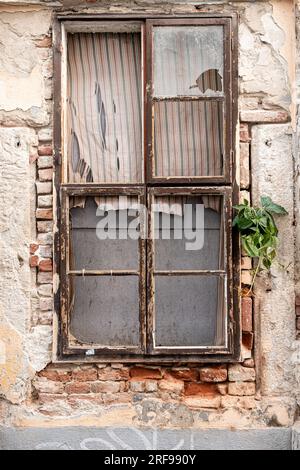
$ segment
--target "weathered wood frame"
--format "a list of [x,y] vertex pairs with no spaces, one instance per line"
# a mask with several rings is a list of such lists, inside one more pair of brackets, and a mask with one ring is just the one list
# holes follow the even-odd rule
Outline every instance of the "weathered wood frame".
[[[177,17],[136,15],[105,15],[97,16],[79,15],[57,16],[54,25],[54,145],[55,170],[54,193],[55,216],[54,253],[55,297],[55,318],[54,359],[58,361],[115,362],[119,361],[128,362],[172,363],[177,362],[230,362],[239,360],[241,344],[240,309],[239,287],[240,283],[240,257],[239,238],[236,233],[232,233],[231,222],[232,204],[238,203],[239,191],[236,163],[235,137],[238,113],[237,106],[238,91],[237,82],[237,15],[226,15],[196,14]],[[140,350],[96,348],[90,345],[80,345],[70,339],[66,314],[68,298],[66,254],[67,238],[68,197],[72,195],[90,195],[105,194],[109,195],[136,194],[145,201],[148,193],[150,199],[156,191],[162,194],[223,194],[226,201],[226,234],[229,272],[228,293],[230,301],[227,326],[228,340],[225,348],[213,348],[207,347],[185,350],[166,350],[154,351],[149,348],[149,323],[147,319],[146,295],[142,294],[140,299],[141,313],[140,317],[142,326],[141,345]],[[84,22],[95,26],[100,21],[125,21],[146,20],[146,27],[142,27],[142,37],[144,48],[148,53],[144,55],[144,66],[145,70],[144,85],[145,108],[144,123],[146,129],[144,145],[145,153],[145,184],[141,185],[69,184],[65,180],[66,168],[63,156],[66,136],[65,127],[66,55],[66,29],[64,20],[75,25],[73,30],[80,31]],[[148,98],[150,65],[149,58],[149,48],[145,46],[152,27],[162,22],[166,24],[221,24],[225,25],[224,47],[226,115],[226,149],[224,178],[189,178],[161,179],[153,178],[149,140],[152,135],[149,118],[152,114],[152,100]],[[151,279],[153,272],[151,264],[151,239],[147,247],[147,260],[142,252],[146,253],[144,241],[140,242],[140,284],[146,293],[146,277],[148,276],[147,297],[152,288]],[[115,275],[137,275],[137,273],[128,273],[122,272]],[[96,275],[106,275],[106,272],[97,272]],[[145,272],[148,263],[148,274]],[[214,186],[206,187],[207,183]]]

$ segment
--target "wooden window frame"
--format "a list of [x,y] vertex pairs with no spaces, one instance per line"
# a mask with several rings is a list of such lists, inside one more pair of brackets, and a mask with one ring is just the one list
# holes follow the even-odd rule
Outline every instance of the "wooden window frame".
[[[240,297],[240,251],[239,236],[231,229],[232,205],[238,203],[239,195],[239,184],[236,176],[235,137],[238,113],[237,106],[238,89],[237,64],[237,16],[233,14],[197,14],[173,17],[158,15],[85,15],[57,16],[54,23],[54,146],[55,172],[54,196],[55,214],[54,253],[54,267],[55,283],[54,362],[142,362],[146,363],[227,362],[235,362],[240,360],[241,344]],[[151,326],[153,319],[153,302],[148,302],[153,290],[153,240],[139,241],[140,259],[140,269],[137,273],[120,272],[115,275],[140,275],[140,299],[141,349],[125,347],[115,348],[97,348],[91,349],[91,345],[83,345],[70,337],[68,313],[68,267],[67,263],[69,230],[68,223],[68,198],[75,195],[82,196],[93,196],[100,195],[138,195],[143,202],[149,202],[155,194],[170,194],[177,195],[200,194],[223,195],[225,201],[227,269],[227,297],[229,301],[227,320],[227,339],[225,347],[217,347],[181,348],[154,348]],[[145,129],[144,150],[145,178],[143,184],[103,184],[95,183],[81,184],[67,183],[64,178],[66,165],[64,158],[65,126],[66,52],[65,46],[67,26],[80,33],[84,27],[95,28],[99,22],[110,21],[116,22],[121,21],[139,21],[143,23],[142,36],[145,51],[143,64],[145,72],[144,83],[144,119]],[[224,120],[227,124],[225,134],[224,161],[224,177],[166,178],[153,177],[152,158],[153,160],[152,145],[153,136],[152,127],[152,86],[152,28],[157,25],[215,25],[224,24],[224,71],[225,115]],[[98,271],[96,275],[108,275],[108,272]],[[196,271],[200,275],[205,275],[205,272]],[[81,275],[80,271],[71,275]]]

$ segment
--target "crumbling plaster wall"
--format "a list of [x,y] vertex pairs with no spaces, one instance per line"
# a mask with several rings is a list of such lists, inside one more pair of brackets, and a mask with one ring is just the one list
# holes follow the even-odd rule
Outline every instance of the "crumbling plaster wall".
[[47,66],[51,76],[52,64],[51,57],[43,57],[43,50],[37,47],[35,40],[49,31],[51,12],[30,7],[11,8],[0,6],[0,125],[1,185],[0,209],[1,217],[1,231],[0,243],[1,257],[0,310],[0,372],[1,394],[14,404],[25,399],[30,390],[30,382],[35,372],[50,360],[51,328],[43,325],[32,328],[31,319],[35,307],[33,294],[35,277],[29,268],[29,242],[36,236],[35,209],[36,202],[35,187],[36,172],[34,162],[38,140],[36,128],[49,125],[51,118],[51,108],[47,106]]
[[[0,276],[0,418],[5,424],[26,425],[94,424],[99,425],[151,425],[177,427],[235,426],[242,427],[271,424],[286,426],[292,424],[296,410],[296,399],[300,400],[295,376],[298,372],[299,344],[295,339],[294,252],[294,159],[295,91],[294,56],[295,32],[294,5],[293,0],[209,2],[147,0],[135,2],[92,1],[86,2],[67,0],[63,2],[13,0],[0,3],[0,156],[1,160],[0,223]],[[261,279],[256,289],[255,304],[256,392],[252,391],[253,374],[249,372],[238,393],[214,397],[180,398],[182,383],[164,381],[163,395],[144,394],[144,389],[137,389],[130,400],[116,380],[125,380],[129,371],[118,364],[107,372],[110,380],[107,390],[112,394],[119,392],[115,400],[97,402],[82,394],[69,401],[58,383],[76,372],[79,383],[101,374],[92,369],[82,373],[73,365],[65,366],[63,370],[53,372],[58,381],[47,381],[45,377],[35,378],[38,371],[42,371],[51,360],[52,326],[51,265],[49,270],[48,254],[42,254],[48,261],[40,266],[37,281],[34,262],[38,262],[41,248],[47,251],[51,243],[51,185],[52,91],[53,79],[51,33],[53,11],[66,11],[125,13],[133,12],[192,13],[203,11],[239,11],[239,36],[240,119],[250,136],[243,140],[245,155],[240,158],[249,159],[249,142],[251,138],[251,176],[249,172],[249,162],[245,164],[243,195],[248,196],[251,183],[253,201],[257,202],[261,194],[268,194],[288,209],[290,215],[279,223],[281,238],[278,258],[284,267],[275,266],[270,277]],[[33,256],[29,269],[29,250]],[[35,189],[34,182],[38,173],[39,179]],[[39,218],[37,234],[35,215]],[[47,393],[51,393],[51,399],[46,400]]]

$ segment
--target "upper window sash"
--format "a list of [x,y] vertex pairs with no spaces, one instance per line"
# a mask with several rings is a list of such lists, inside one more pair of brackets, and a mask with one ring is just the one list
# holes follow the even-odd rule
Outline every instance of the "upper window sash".
[[146,20],[147,54],[146,116],[147,140],[147,180],[152,183],[215,183],[230,184],[232,180],[233,115],[232,110],[232,60],[231,47],[232,27],[230,18],[198,18],[196,19],[174,19]]

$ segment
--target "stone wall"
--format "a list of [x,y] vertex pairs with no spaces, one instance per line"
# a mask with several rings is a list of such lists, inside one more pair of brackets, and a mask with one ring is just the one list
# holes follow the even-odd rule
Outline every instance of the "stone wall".
[[[220,2],[165,1],[113,2],[109,1],[19,2],[0,2],[0,145],[2,162],[1,169],[0,225],[1,229],[0,346],[0,416],[5,425],[30,426],[86,425],[105,426],[150,426],[177,428],[223,427],[290,426],[294,420],[299,399],[299,343],[296,338],[295,293],[294,271],[295,261],[294,194],[296,117],[295,108],[295,15],[293,0]],[[239,12],[239,42],[240,110],[239,149],[241,197],[257,203],[261,195],[268,195],[288,209],[289,215],[279,221],[280,235],[279,264],[274,266],[270,276],[262,276],[257,284],[254,297],[242,296],[243,360],[241,364],[226,365],[184,364],[172,367],[114,364],[58,364],[52,362],[53,325],[52,264],[53,218],[52,180],[53,176],[52,114],[53,108],[52,24],[55,11],[67,13],[72,6],[72,12],[107,13],[158,12],[163,14],[235,11]],[[242,292],[247,293],[251,278],[251,258],[241,257]]]

